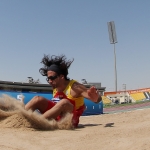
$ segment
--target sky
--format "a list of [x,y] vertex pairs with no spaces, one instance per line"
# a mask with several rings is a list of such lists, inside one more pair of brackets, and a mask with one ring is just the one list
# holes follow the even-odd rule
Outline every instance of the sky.
[[68,78],[77,80],[79,83],[83,78],[88,82],[100,82],[102,87],[106,87],[106,91],[115,91],[115,81],[114,44],[110,44],[107,23],[114,20],[117,38],[117,43],[115,44],[117,76],[117,90],[123,90],[123,85],[125,84],[127,90],[130,90],[150,87],[150,0],[68,0],[0,0],[0,80],[4,81],[23,82],[27,80],[27,77],[33,77],[34,80],[40,79],[40,83],[47,83],[45,79],[39,72],[39,70],[42,66],[41,61],[44,55],[59,55],[64,54],[69,60],[75,59],[69,69]]

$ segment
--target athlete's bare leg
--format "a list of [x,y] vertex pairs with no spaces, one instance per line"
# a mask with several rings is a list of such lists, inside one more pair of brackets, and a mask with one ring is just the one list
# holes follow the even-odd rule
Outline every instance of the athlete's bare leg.
[[74,107],[73,104],[70,103],[69,100],[65,99],[63,99],[56,104],[56,105],[49,110],[44,113],[43,116],[48,119],[54,118],[54,119],[61,114],[64,114],[68,112],[71,113],[72,112]]
[[47,102],[50,101],[45,98],[40,96],[36,96],[34,97],[25,105],[25,109],[27,110],[31,110],[34,111],[38,109],[40,112],[45,112],[44,115],[43,113],[43,117],[47,119],[51,119],[54,118],[54,119],[61,114],[66,114],[64,113],[70,112],[70,113],[72,112],[74,107],[73,104],[70,103],[69,100],[65,99],[63,99],[60,101],[54,106],[49,110],[47,111],[46,112],[45,111],[47,108],[49,103]]
[[26,111],[27,110],[30,110],[35,111],[37,109],[41,112],[43,112],[47,109],[48,105],[48,100],[45,98],[40,96],[36,96],[32,98],[25,106]]

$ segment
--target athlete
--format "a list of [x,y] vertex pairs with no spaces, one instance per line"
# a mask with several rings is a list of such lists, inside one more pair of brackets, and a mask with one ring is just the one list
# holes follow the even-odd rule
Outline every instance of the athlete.
[[67,113],[73,113],[72,122],[74,127],[77,127],[79,123],[79,117],[81,116],[85,109],[84,98],[86,98],[90,100],[95,103],[99,103],[102,99],[97,90],[94,86],[88,89],[82,84],[74,80],[70,80],[67,76],[68,74],[68,70],[71,64],[74,60],[67,60],[65,55],[56,56],[54,55],[50,56],[45,54],[41,62],[43,64],[43,68],[40,68],[39,71],[41,75],[46,76],[46,79],[48,83],[52,86],[53,90],[53,96],[52,100],[49,100],[45,98],[40,96],[36,96],[31,99],[25,106],[25,109],[34,111],[38,109],[46,119],[54,119],[59,120]]

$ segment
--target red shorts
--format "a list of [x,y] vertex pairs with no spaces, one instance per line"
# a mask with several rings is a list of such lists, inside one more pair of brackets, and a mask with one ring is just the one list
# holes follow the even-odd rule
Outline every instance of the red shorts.
[[[74,109],[72,113],[73,113],[73,115],[72,122],[74,127],[77,127],[79,123],[79,117],[81,116],[85,109],[85,105],[82,106],[76,110]],[[50,109],[56,105],[58,103],[49,100],[48,102],[48,106],[46,110],[42,112],[41,113],[43,114]],[[58,122],[61,118],[61,116],[58,116],[56,119]],[[75,108],[75,104],[74,101],[69,100],[74,106]]]
[[81,106],[76,110],[73,112],[73,116],[72,121],[74,127],[77,127],[79,123],[79,119],[80,117],[83,113],[85,109],[85,105]]
[[49,99],[47,109],[45,111],[41,112],[43,114],[50,109],[56,105],[56,102],[50,101]]

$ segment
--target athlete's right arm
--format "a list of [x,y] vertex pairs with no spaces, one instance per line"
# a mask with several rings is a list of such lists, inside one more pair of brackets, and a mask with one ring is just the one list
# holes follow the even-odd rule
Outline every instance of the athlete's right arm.
[[93,86],[88,89],[82,84],[81,84],[77,82],[72,86],[72,88],[74,95],[77,95],[74,97],[78,97],[83,96],[83,97],[88,99],[92,101],[93,102],[98,103],[102,100],[101,96],[96,88]]

